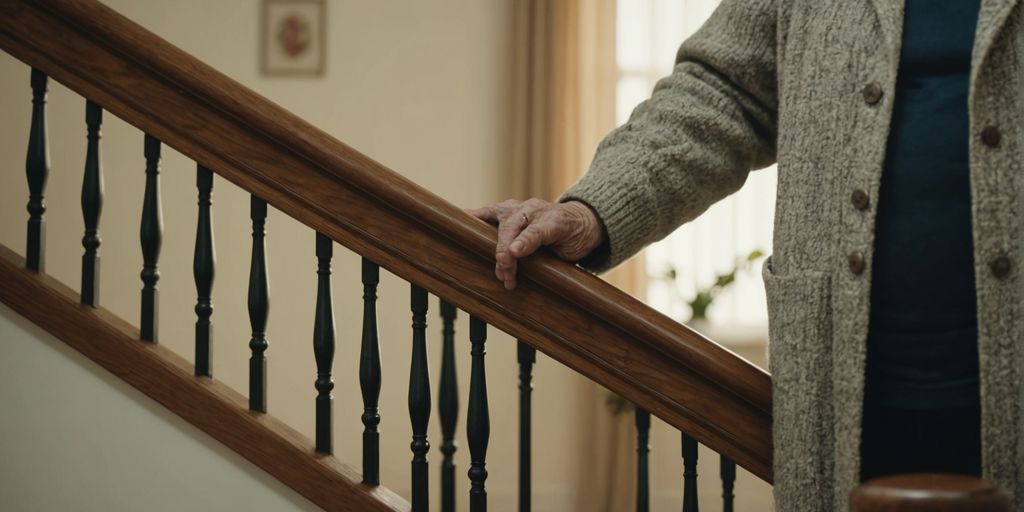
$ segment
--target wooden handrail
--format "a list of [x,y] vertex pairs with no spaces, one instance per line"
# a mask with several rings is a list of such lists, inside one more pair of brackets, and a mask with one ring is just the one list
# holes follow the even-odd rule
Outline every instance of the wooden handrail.
[[520,283],[515,291],[506,291],[492,275],[496,230],[215,70],[95,0],[0,0],[0,48],[22,60],[296,219],[403,278],[420,285],[618,393],[733,460],[761,478],[771,483],[771,376],[731,352],[648,307],[583,270],[543,253],[525,260],[520,267]]

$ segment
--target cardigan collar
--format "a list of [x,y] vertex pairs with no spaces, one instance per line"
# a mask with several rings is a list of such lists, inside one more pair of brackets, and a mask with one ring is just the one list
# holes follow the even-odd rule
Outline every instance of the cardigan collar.
[[[1014,7],[1021,0],[981,0],[974,46],[972,53],[972,81],[976,72],[986,55],[996,36]],[[905,0],[870,0],[876,11],[881,30],[891,57],[898,62],[900,45],[902,36]]]
[[971,72],[971,83],[973,84],[984,60],[996,37],[1008,18],[1014,7],[1020,0],[982,0],[979,15],[975,38],[975,42],[972,53]]

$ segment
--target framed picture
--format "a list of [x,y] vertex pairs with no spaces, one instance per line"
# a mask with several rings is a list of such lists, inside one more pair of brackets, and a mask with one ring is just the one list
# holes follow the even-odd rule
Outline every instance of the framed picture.
[[326,33],[325,4],[324,0],[263,0],[261,36],[261,70],[263,75],[272,76],[323,76],[325,65],[325,49]]

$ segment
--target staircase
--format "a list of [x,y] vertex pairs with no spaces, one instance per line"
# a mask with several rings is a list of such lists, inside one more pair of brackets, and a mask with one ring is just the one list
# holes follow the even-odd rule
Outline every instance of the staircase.
[[[771,400],[769,376],[746,361],[580,269],[543,254],[522,262],[520,285],[509,293],[492,277],[494,229],[249,90],[94,0],[28,1],[0,0],[0,48],[26,64],[24,79],[32,85],[33,107],[26,169],[30,194],[25,257],[0,246],[0,301],[327,510],[428,510],[429,495],[440,490],[443,510],[454,510],[454,489],[469,489],[471,511],[487,510],[487,454],[490,438],[485,352],[489,327],[517,338],[522,380],[520,440],[501,439],[520,444],[520,510],[530,510],[531,466],[530,369],[537,350],[638,405],[637,423],[643,447],[650,413],[682,431],[687,470],[683,510],[697,510],[695,463],[697,442],[722,454],[724,509],[731,510],[734,463],[771,483]],[[295,259],[299,266],[315,251],[318,273],[314,318],[315,400],[309,406],[316,419],[314,440],[267,414],[266,325],[269,309],[265,225],[268,207],[284,213],[316,232],[316,246]],[[98,282],[103,186],[99,133],[105,116],[113,115],[145,133],[140,149],[146,171],[140,238],[144,261],[138,328],[103,308]],[[218,263],[250,267],[248,302],[252,332],[249,389],[244,396],[212,377],[211,292],[215,264],[210,206],[214,174],[249,193],[253,234],[250,260]],[[86,105],[89,146],[81,195],[85,226],[81,283],[62,283],[45,273],[45,188],[49,166],[45,99],[53,80],[83,96]],[[195,161],[199,204],[193,265],[197,294],[194,364],[159,343],[159,287],[162,240],[160,156],[165,145]],[[411,496],[400,497],[380,481],[380,422],[401,422],[397,413],[381,418],[378,403],[383,375],[397,379],[404,369],[387,367],[381,359],[376,297],[382,269],[409,282],[411,366],[408,376],[411,437]],[[466,425],[471,468],[456,473],[449,460],[458,415],[454,359],[447,356],[456,336],[451,327],[458,310],[469,314],[472,355]],[[336,332],[331,281],[334,242],[359,255],[364,301],[361,327]],[[364,401],[362,410],[334,410],[332,367],[338,335],[361,338],[359,353],[344,356],[360,359],[359,383]],[[364,427],[359,473],[333,453],[333,418],[360,414]],[[426,321],[431,295],[439,297],[445,352],[439,383],[432,382],[427,371]],[[442,440],[427,439],[434,392],[440,393]],[[440,482],[430,481],[427,457],[431,442],[442,447],[432,458],[445,468]],[[648,507],[646,469],[642,461],[637,510]],[[139,269],[103,268],[131,280]]]

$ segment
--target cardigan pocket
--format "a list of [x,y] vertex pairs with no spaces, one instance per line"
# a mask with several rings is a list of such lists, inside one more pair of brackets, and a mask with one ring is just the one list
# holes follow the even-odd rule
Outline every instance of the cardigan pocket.
[[777,502],[777,510],[796,511],[811,511],[828,510],[831,505],[832,467],[831,334],[830,293],[830,277],[825,272],[809,271],[780,275],[772,272],[770,256],[765,262],[762,271],[768,303],[769,329],[769,364],[772,375],[773,397],[773,427],[775,492],[781,501]]

